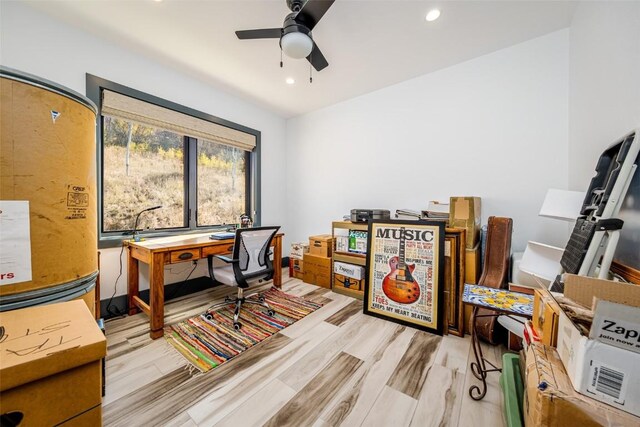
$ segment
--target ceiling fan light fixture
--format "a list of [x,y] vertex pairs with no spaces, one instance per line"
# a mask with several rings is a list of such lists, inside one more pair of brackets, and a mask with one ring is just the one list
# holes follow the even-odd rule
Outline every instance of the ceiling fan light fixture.
[[311,52],[313,48],[313,40],[307,35],[300,32],[290,32],[282,36],[280,43],[283,52],[289,57],[296,59],[306,58]]

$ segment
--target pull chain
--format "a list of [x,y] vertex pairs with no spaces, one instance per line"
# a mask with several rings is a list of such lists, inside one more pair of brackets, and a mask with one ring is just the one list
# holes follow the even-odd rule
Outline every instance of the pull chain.
[[281,48],[280,68],[283,68],[283,53]]
[[314,82],[313,81],[312,78],[312,63],[311,65],[312,57],[312,53],[310,56],[309,66],[310,76],[310,83]]

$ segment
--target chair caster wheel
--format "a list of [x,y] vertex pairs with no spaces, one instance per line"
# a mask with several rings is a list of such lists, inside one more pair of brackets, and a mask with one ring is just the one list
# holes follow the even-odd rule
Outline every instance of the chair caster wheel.
[[264,296],[259,296],[258,299],[260,303],[264,303],[265,301],[265,300]]
[[273,317],[275,314],[274,310],[268,310],[267,313],[269,316]]
[[235,323],[234,324],[234,329],[239,331],[240,330],[242,326],[241,323],[237,322]]
[[205,316],[206,319],[209,320],[213,320],[213,318],[212,314],[208,313]]

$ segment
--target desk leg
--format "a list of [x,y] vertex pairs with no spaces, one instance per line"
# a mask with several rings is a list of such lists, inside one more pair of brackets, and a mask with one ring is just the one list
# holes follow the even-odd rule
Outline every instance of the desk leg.
[[[471,337],[475,360],[469,365],[474,376],[481,381],[481,386],[473,385],[469,388],[469,394],[472,399],[477,400],[483,399],[487,391],[487,385],[486,378],[488,373],[497,371],[501,373],[501,368],[498,368],[485,358],[484,358],[480,341],[477,332],[477,326],[476,319],[484,317],[495,317],[499,314],[478,315],[479,308],[474,306],[471,320],[472,324],[472,332]],[[487,364],[491,366],[491,370],[487,368]]]
[[131,251],[131,248],[127,248],[128,258],[127,257],[128,279],[128,311],[129,315],[134,315],[139,311],[135,303],[133,298],[139,296],[139,263],[137,259],[133,258]]
[[151,258],[151,262],[149,267],[150,277],[150,338],[155,339],[163,337],[164,315],[164,253],[152,253]]
[[274,276],[273,283],[276,288],[281,288],[282,284],[282,237],[276,237],[274,244]]

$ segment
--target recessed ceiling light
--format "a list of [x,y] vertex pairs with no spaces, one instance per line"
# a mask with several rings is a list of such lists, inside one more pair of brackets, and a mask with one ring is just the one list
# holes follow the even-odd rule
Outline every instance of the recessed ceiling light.
[[434,21],[439,18],[439,17],[441,13],[438,9],[434,9],[430,11],[429,11],[426,16],[426,21],[430,22]]
[[285,80],[287,84],[291,85],[295,83],[295,80],[291,77],[287,77],[289,78],[285,78],[287,79]]

